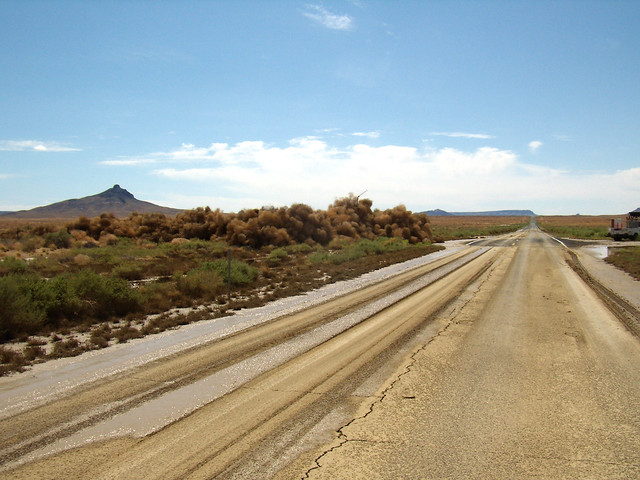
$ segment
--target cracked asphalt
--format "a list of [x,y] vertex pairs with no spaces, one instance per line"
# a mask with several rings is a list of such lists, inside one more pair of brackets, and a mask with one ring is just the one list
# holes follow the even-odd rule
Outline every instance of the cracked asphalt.
[[534,229],[521,243],[511,261],[501,263],[457,317],[430,342],[416,350],[370,409],[341,429],[334,441],[323,449],[301,478],[318,479],[341,479],[530,478],[621,479],[640,478],[640,343],[606,308],[566,264],[562,247]]

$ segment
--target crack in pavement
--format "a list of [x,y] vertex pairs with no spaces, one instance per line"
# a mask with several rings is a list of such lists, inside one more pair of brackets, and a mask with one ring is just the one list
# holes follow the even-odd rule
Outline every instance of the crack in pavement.
[[[373,413],[375,407],[383,402],[389,393],[404,376],[410,373],[417,362],[417,355],[422,352],[436,340],[445,334],[454,325],[458,324],[458,317],[469,303],[474,299],[479,290],[491,277],[498,262],[493,262],[490,266],[479,275],[454,301],[452,310],[446,315],[447,319],[446,323],[438,332],[417,348],[410,354],[403,369],[389,385],[383,389],[380,395],[368,396],[376,399],[369,404],[367,411],[354,418],[337,430],[337,438],[332,446],[315,458],[312,467],[307,470],[301,478],[302,480],[309,479],[312,471],[322,468],[320,463],[322,458],[352,442],[378,444],[394,444],[400,442],[358,439],[349,439],[343,431],[359,420],[363,420]],[[433,317],[437,318],[448,306],[444,306],[440,311],[435,313]],[[406,399],[414,399],[416,396],[405,396]],[[469,296],[463,299],[465,293]]]

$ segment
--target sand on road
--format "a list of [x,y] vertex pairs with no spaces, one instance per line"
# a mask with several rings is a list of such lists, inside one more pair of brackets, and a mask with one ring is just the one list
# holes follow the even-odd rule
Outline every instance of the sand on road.
[[300,477],[313,479],[502,478],[640,478],[640,343],[616,320],[564,261],[563,247],[534,229],[520,245],[512,261],[501,266],[503,272],[497,271],[453,322],[429,343],[416,350],[387,389],[380,392],[380,399],[342,430]]

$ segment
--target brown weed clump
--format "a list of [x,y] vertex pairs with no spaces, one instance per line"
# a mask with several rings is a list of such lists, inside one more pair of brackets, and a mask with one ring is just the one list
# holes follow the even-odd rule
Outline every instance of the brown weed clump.
[[160,214],[144,214],[134,213],[125,219],[120,219],[111,214],[104,214],[92,219],[82,217],[66,227],[76,239],[85,236],[96,241],[114,241],[113,237],[126,237],[155,242],[170,242],[177,238],[211,240],[223,240],[229,245],[256,248],[270,245],[278,247],[304,243],[326,245],[338,237],[357,239],[373,239],[380,236],[405,239],[412,244],[433,240],[428,217],[424,214],[413,213],[401,205],[383,211],[371,209],[373,202],[369,199],[361,199],[351,194],[346,197],[337,199],[325,210],[315,210],[306,204],[294,204],[289,207],[263,207],[259,209],[245,209],[235,213],[225,213],[218,209],[214,210],[208,207],[201,207],[170,217]]

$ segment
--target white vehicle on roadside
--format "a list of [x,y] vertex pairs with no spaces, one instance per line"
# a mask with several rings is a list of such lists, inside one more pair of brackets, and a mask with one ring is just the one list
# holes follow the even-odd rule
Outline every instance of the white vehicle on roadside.
[[626,218],[626,226],[623,225],[623,221],[621,218],[611,219],[611,226],[609,229],[608,235],[617,241],[618,241],[624,238],[629,238],[637,241],[640,237],[640,207],[635,210],[630,212]]

